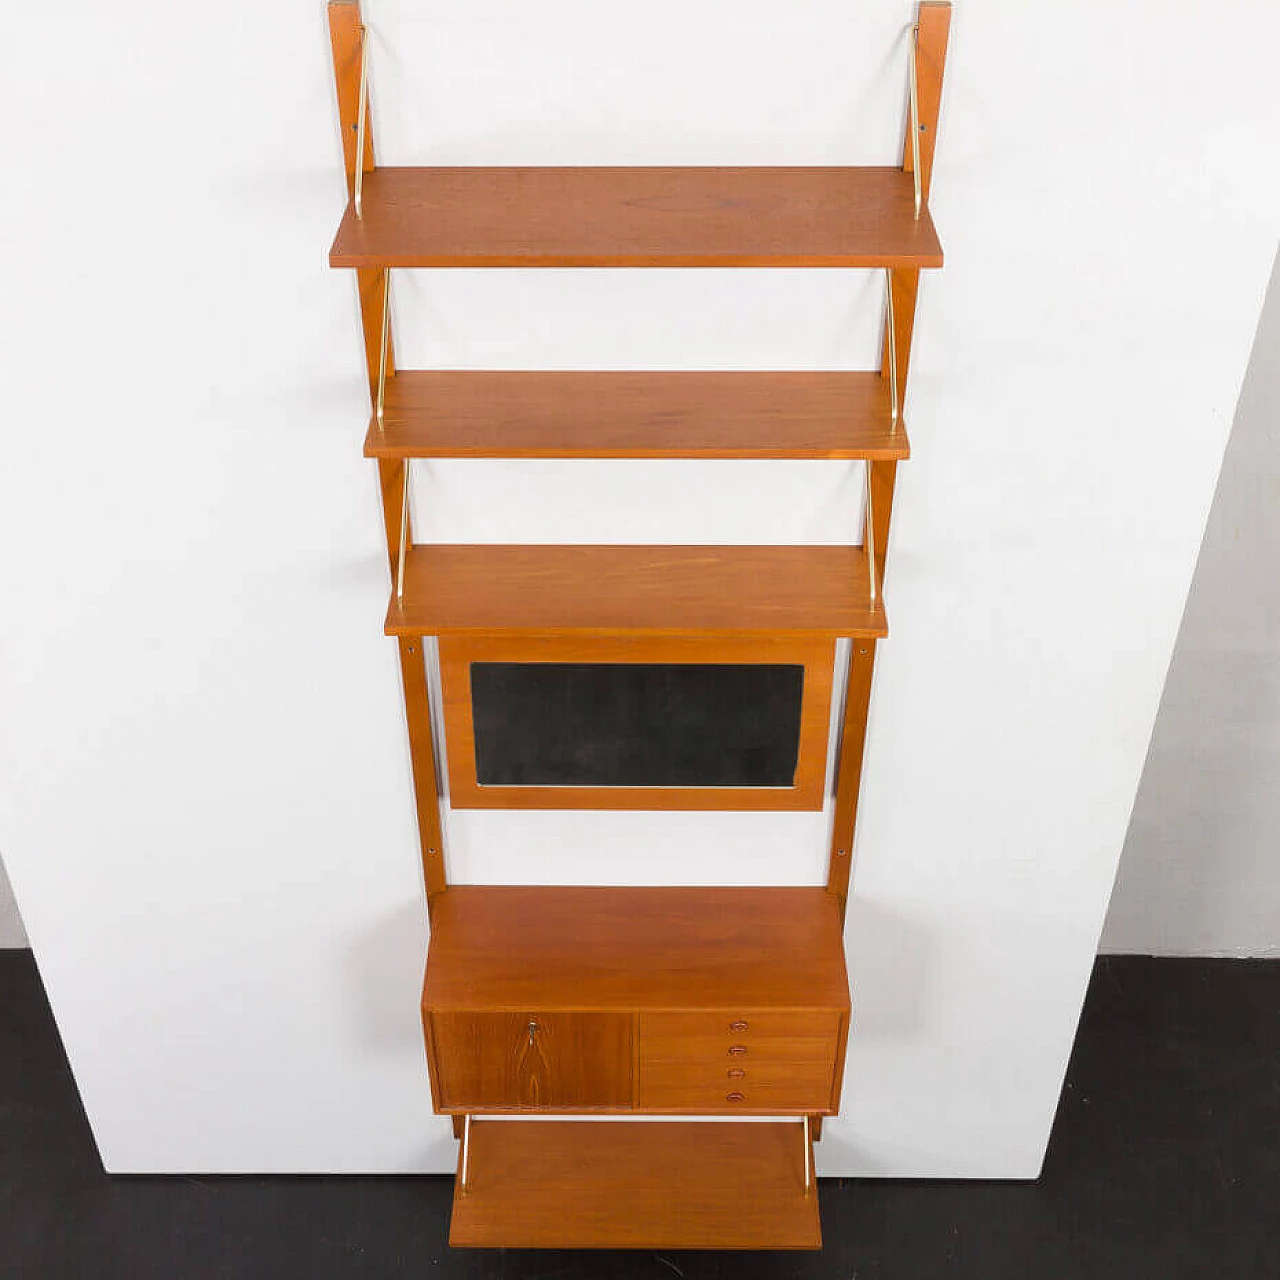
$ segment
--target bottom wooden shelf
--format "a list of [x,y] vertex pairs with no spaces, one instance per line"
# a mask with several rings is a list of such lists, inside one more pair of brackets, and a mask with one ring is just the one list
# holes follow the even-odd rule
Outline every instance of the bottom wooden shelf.
[[471,1124],[466,1189],[457,1178],[449,1243],[454,1247],[740,1249],[820,1249],[821,1241],[816,1183],[805,1189],[805,1162],[812,1157],[800,1122],[482,1121]]

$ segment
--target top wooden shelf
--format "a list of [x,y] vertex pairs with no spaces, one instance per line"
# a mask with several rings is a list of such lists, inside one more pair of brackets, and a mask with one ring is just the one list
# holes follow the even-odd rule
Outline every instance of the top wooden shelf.
[[330,254],[331,267],[453,267],[941,267],[943,256],[928,209],[915,217],[912,174],[895,167],[643,167],[543,168],[499,167],[385,168],[365,173],[361,219],[349,203]]

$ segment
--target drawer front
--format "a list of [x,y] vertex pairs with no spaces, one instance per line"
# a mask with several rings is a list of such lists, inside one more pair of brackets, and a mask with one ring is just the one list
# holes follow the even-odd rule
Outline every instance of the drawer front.
[[429,1018],[436,1062],[437,1110],[630,1108],[632,1099],[632,1017],[622,1013],[548,1013],[533,1011],[517,1013],[433,1013]]
[[841,1016],[836,1012],[759,1012],[727,1010],[721,1013],[643,1015],[640,1020],[640,1103],[645,1109],[704,1112],[770,1110],[821,1112],[831,1110]]

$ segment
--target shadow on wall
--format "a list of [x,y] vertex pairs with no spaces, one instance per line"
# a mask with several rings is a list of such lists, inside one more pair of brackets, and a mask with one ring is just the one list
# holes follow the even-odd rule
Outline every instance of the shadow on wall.
[[28,946],[28,940],[17,907],[16,901],[1,859],[0,861],[0,949],[24,948]]
[[[930,994],[930,978],[933,966],[933,944],[927,931],[900,914],[892,913],[878,903],[864,899],[855,890],[848,899],[845,944],[851,989],[852,1021],[850,1040],[862,1044],[911,1040],[923,1025]],[[856,1082],[846,1075],[846,1089],[856,1088]]]
[[414,900],[359,931],[345,952],[342,1012],[350,1040],[374,1055],[410,1056],[422,1065],[424,1089],[426,1085],[424,1044],[419,1011],[428,935],[424,903]]
[[[907,916],[853,892],[849,897],[845,936],[846,955],[850,977],[852,1013],[840,1116],[827,1122],[822,1143],[815,1149],[820,1176],[832,1168],[856,1168],[861,1176],[890,1176],[893,1164],[865,1135],[879,1132],[878,1116],[862,1114],[861,1103],[866,1073],[876,1076],[891,1070],[897,1054],[919,1038],[936,991],[936,946],[928,930]],[[912,1154],[926,1162],[923,1152]],[[899,1145],[896,1158],[903,1156]]]
[[1280,260],[1277,256],[1133,811],[1102,942],[1103,952],[1170,954],[1280,956],[1280,858],[1275,857],[1280,825],[1280,536]]

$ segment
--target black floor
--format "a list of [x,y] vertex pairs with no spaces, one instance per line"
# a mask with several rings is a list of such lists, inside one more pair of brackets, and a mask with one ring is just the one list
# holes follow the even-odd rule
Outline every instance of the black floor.
[[27,952],[0,952],[0,1277],[8,1279],[247,1277],[318,1280],[342,1276],[596,1280],[603,1277],[869,1280],[888,1277],[1047,1280],[1280,1279],[1280,963],[1112,958],[1098,962],[1042,1180],[1035,1184],[823,1182],[820,1191],[825,1244],[822,1254],[452,1252],[445,1245],[452,1180],[444,1178],[110,1178],[103,1174],[31,957]]

